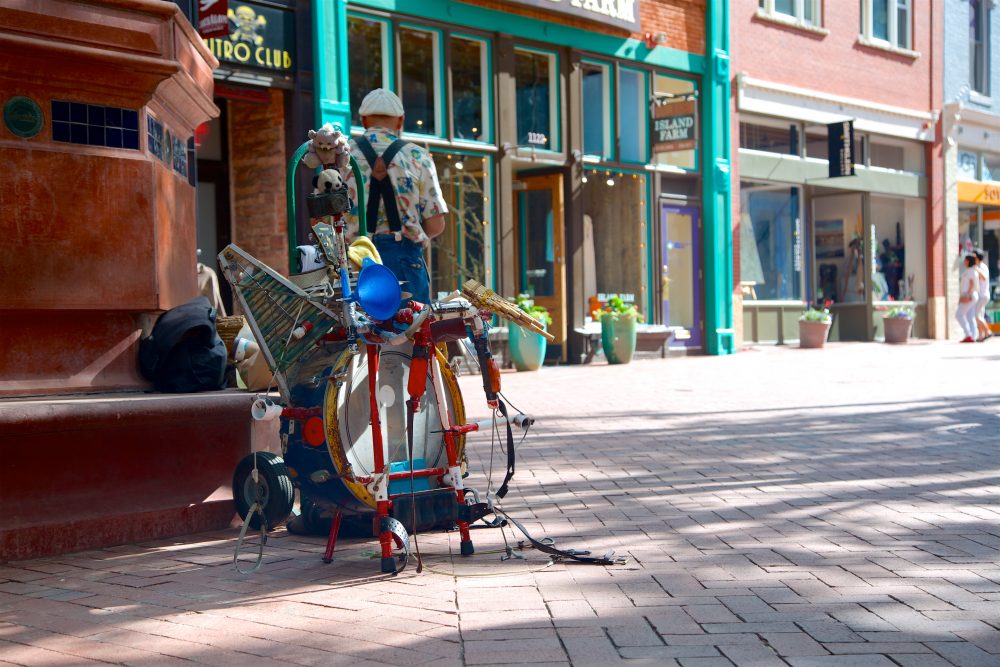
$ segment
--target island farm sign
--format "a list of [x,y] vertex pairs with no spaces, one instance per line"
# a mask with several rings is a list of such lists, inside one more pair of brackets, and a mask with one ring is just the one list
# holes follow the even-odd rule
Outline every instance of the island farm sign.
[[639,0],[503,0],[502,4],[516,4],[569,15],[587,20],[596,21],[634,32],[640,32],[639,28],[640,24],[638,10]]
[[697,126],[696,119],[696,102],[692,100],[686,100],[653,105],[652,112],[652,128],[651,137],[653,153],[669,152],[694,149],[696,145]]

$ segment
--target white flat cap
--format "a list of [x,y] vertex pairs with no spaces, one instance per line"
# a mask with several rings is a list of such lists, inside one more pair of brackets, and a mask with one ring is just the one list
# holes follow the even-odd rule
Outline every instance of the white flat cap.
[[404,116],[404,109],[400,98],[394,93],[386,89],[380,88],[373,90],[365,96],[361,104],[358,112],[360,116],[377,115],[381,115],[393,117],[400,117]]

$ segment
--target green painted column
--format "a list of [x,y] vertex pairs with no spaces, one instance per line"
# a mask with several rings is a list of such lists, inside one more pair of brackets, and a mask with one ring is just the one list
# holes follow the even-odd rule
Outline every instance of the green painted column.
[[706,9],[706,62],[701,99],[701,142],[703,173],[703,207],[705,318],[705,351],[713,355],[730,354],[736,351],[732,307],[733,274],[730,177],[730,131],[729,0],[709,0]]
[[347,11],[347,0],[317,0],[312,3],[313,55],[317,127],[327,122],[336,123],[349,130],[351,126],[347,46],[348,42]]

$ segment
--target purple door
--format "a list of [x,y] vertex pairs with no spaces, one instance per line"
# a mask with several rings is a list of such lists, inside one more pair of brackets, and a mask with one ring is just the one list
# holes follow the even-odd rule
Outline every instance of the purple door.
[[661,207],[661,284],[663,299],[663,322],[670,326],[679,326],[689,330],[690,336],[683,344],[689,347],[701,347],[702,341],[701,284],[700,225],[698,209],[663,203]]

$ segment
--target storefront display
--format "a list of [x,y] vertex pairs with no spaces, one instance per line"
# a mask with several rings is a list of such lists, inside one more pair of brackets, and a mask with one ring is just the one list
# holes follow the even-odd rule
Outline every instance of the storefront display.
[[[335,74],[350,79],[347,87],[329,77],[317,85],[318,109],[335,121],[344,101],[354,110],[370,88],[386,87],[399,93],[406,110],[403,137],[426,147],[434,157],[442,190],[450,209],[446,231],[431,244],[428,257],[433,291],[443,290],[458,277],[478,279],[507,297],[527,292],[553,314],[551,355],[568,361],[570,348],[583,346],[571,333],[587,317],[589,298],[602,294],[628,294],[649,323],[660,323],[684,313],[684,326],[701,331],[706,308],[701,287],[706,278],[696,254],[709,223],[702,216],[702,116],[711,105],[699,96],[708,60],[659,45],[648,45],[613,33],[599,21],[588,32],[563,22],[554,6],[529,20],[512,12],[434,0],[407,6],[410,13],[385,9],[382,2],[359,0],[343,8],[349,65]],[[676,232],[653,216],[667,176],[686,182],[678,200],[690,239],[664,246],[661,239]],[[687,283],[678,279],[674,286],[688,295],[668,309],[658,306],[670,296],[657,266],[684,265],[675,254],[684,250],[691,273]],[[336,31],[316,31],[319,53],[333,50]],[[693,19],[705,20],[706,10],[683,8]],[[483,31],[503,19],[505,34]],[[360,119],[354,117],[352,131],[359,132]],[[712,336],[712,351],[718,351],[718,336]]]

